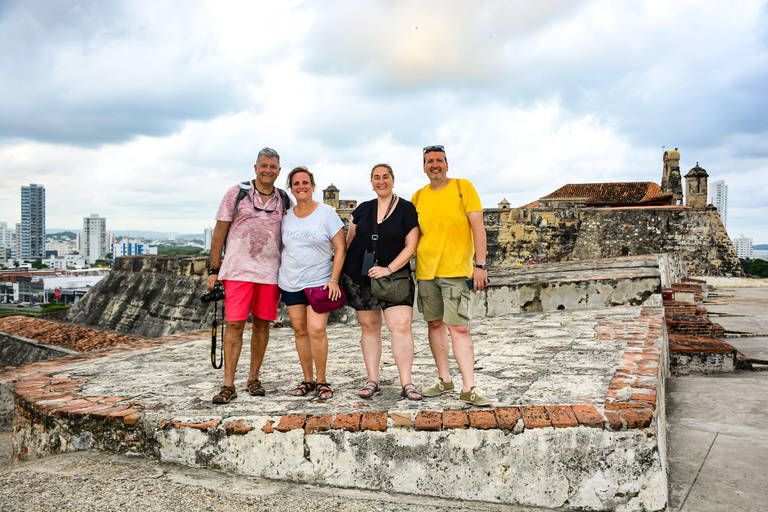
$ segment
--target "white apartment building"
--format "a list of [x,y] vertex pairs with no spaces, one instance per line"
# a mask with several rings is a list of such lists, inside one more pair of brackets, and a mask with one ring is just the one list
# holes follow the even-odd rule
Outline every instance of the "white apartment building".
[[727,231],[728,203],[728,187],[724,180],[718,180],[709,183],[709,199],[708,203],[715,206]]
[[82,252],[84,257],[89,264],[94,264],[98,259],[102,259],[107,255],[106,219],[100,217],[96,214],[93,214],[88,217],[83,218]]
[[738,257],[742,259],[753,259],[753,239],[745,237],[742,233],[740,237],[732,239],[732,241]]
[[210,252],[214,228],[205,228],[204,231],[204,251],[209,252]]
[[59,256],[67,255],[72,254],[78,252],[76,244],[74,241],[53,240],[46,242],[46,251],[56,251]]
[[85,268],[86,263],[85,258],[78,254],[65,254],[57,257],[52,256],[47,259],[43,260],[43,263],[47,265],[49,268],[57,270],[81,269]]
[[8,227],[7,222],[0,222],[0,263],[5,263],[11,256],[11,233]]

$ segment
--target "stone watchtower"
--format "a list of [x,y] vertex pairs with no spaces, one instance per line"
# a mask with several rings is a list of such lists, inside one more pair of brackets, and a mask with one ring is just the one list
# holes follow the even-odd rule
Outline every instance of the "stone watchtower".
[[666,151],[663,156],[664,166],[663,175],[661,185],[661,194],[673,193],[672,204],[682,204],[683,195],[682,182],[679,165],[680,155],[676,149],[675,151]]
[[327,188],[323,190],[323,202],[328,205],[335,209],[339,209],[339,189],[332,184],[330,184]]
[[698,163],[691,169],[685,177],[686,183],[686,206],[697,208],[705,208],[707,204],[707,185],[708,175],[705,169],[699,167]]

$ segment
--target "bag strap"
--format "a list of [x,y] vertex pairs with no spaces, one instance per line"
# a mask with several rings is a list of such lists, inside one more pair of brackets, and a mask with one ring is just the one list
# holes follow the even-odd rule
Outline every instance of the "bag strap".
[[378,260],[377,243],[378,239],[377,228],[378,224],[377,221],[377,215],[378,203],[376,200],[371,211],[372,221],[372,234],[371,236],[374,258],[373,266],[378,266]]

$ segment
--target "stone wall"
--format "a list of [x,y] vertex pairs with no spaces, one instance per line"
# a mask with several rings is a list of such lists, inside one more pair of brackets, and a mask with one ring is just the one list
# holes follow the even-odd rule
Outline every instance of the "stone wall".
[[531,257],[537,263],[567,260],[576,242],[579,231],[579,216],[571,216],[568,210],[542,209],[529,211],[529,219],[519,219],[519,211],[512,209],[486,209],[484,213],[484,220],[487,236],[488,255],[487,260],[494,267],[517,265],[519,263],[528,263]]
[[[207,277],[206,266],[209,258],[196,256],[191,257],[146,255],[117,258],[112,271],[86,294],[67,314],[66,321],[144,337],[157,337],[209,327],[213,317],[214,304],[201,304],[200,297],[205,291]],[[221,315],[221,305],[217,314]]]
[[572,260],[583,260],[658,253],[681,252],[688,276],[743,276],[744,274],[732,243],[715,208],[697,209],[674,207],[645,207],[641,208],[616,208],[584,210],[579,235],[571,256]]

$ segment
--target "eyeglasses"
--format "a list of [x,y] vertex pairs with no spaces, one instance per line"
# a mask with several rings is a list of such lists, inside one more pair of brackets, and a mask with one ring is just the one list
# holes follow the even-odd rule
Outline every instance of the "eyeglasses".
[[[267,213],[272,213],[276,211],[276,207],[270,210],[257,207],[255,203],[255,193],[254,195],[253,206],[256,211],[259,211]],[[275,197],[276,193],[272,193],[274,194],[269,198]],[[269,199],[266,201],[269,202]]]
[[445,150],[443,145],[434,145],[432,146],[428,146],[423,148],[423,153],[426,154],[426,153],[436,151],[445,153]]

